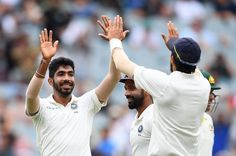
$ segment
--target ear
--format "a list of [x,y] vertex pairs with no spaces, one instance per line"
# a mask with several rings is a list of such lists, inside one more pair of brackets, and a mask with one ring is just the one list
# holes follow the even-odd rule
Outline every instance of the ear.
[[48,83],[52,86],[53,86],[53,79],[49,77],[48,79]]
[[175,56],[171,55],[171,59],[170,60],[173,65],[174,63],[174,57]]

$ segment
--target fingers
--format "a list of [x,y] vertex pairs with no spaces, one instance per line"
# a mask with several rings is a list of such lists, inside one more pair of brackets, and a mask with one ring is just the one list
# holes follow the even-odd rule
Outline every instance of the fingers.
[[172,34],[170,20],[167,24],[167,27],[169,36],[173,35]]
[[167,38],[165,34],[164,36],[163,32],[161,35],[165,43],[167,42]]
[[173,27],[173,31],[174,37],[178,38],[179,36],[178,30],[177,29],[173,23],[172,22]]
[[115,24],[114,22],[114,24],[115,28],[119,28],[119,21],[120,19],[118,14],[114,19]]
[[49,42],[52,42],[52,35],[53,33],[51,29],[49,32]]
[[106,28],[109,26],[109,17],[108,17],[104,15],[100,16],[102,17],[102,20]]
[[44,28],[44,33],[45,37],[44,35],[46,41],[48,41],[48,32],[46,28]]
[[106,27],[100,22],[102,21],[97,20],[98,25],[102,28],[105,33],[107,32]]
[[129,31],[128,30],[124,31],[123,30],[123,21],[122,17],[121,17],[118,15],[117,14],[114,18],[114,20],[110,20],[107,16],[102,16],[102,21],[97,20],[98,25],[103,29],[105,33],[101,34],[97,34],[104,39],[109,40],[107,39],[116,38],[121,39],[121,40],[125,38],[125,37]]
[[39,36],[40,42],[42,45],[43,41],[41,34]]
[[44,31],[42,29],[41,34],[42,43],[45,42],[45,38]]
[[109,26],[113,27],[111,26],[113,26],[112,20],[109,19],[108,22]]
[[167,25],[168,29],[169,36],[172,37],[178,37],[179,35],[177,29],[174,24],[170,21],[169,21]]
[[119,17],[119,28],[123,30],[123,18],[121,17]]
[[52,30],[50,30],[49,35],[47,30],[45,27],[41,32],[40,36],[39,34],[40,42],[41,43],[50,41],[48,42],[52,42]]
[[170,25],[171,33],[174,38],[176,35],[176,29],[173,23],[171,21]]

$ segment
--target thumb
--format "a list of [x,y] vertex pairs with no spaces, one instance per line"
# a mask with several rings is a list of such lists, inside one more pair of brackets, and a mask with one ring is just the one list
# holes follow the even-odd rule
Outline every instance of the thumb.
[[98,35],[102,38],[106,40],[109,40],[107,36],[103,34],[99,33]]
[[124,37],[126,37],[126,36],[129,32],[129,30],[125,30],[123,33]]
[[165,34],[162,33],[161,35],[165,43],[167,42],[167,38]]

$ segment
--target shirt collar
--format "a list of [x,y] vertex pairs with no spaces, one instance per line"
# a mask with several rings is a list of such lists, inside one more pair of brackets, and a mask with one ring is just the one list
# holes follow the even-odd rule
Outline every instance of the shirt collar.
[[135,118],[135,119],[140,120],[145,116],[145,114],[149,113],[148,110],[152,108],[150,107],[153,107],[153,104],[150,104],[141,114],[138,118],[138,113],[136,113]]
[[[62,105],[58,103],[54,100],[52,93],[48,98],[49,103],[56,105]],[[72,97],[70,101],[67,105],[67,106],[73,104],[71,103],[76,103],[78,100],[72,93]]]

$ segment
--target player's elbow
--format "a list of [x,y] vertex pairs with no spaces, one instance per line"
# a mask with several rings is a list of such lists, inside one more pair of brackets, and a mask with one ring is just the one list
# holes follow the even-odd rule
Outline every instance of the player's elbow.
[[37,98],[38,96],[38,94],[33,92],[33,90],[30,90],[29,87],[26,91],[26,99],[31,99],[32,100]]

